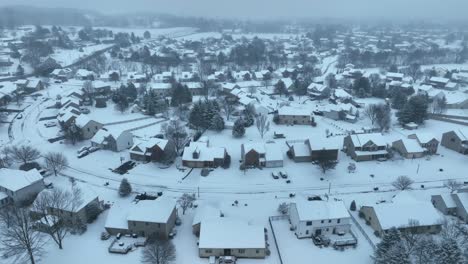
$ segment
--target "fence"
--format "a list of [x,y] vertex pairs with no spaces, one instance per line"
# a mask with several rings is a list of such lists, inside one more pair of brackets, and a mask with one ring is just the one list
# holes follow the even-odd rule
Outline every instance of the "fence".
[[140,121],[153,118],[154,117],[141,117],[143,118],[139,118],[128,120],[126,120],[114,122],[104,124],[104,126],[108,126],[121,124],[133,122]]
[[353,214],[348,210],[350,216],[355,225],[363,235],[374,250],[376,249],[376,245],[374,243],[367,234],[356,219],[355,218]]
[[457,120],[451,119],[444,117],[433,115],[429,115],[430,120],[431,119],[440,121],[445,122],[461,125],[468,126],[468,122],[465,122]]
[[270,216],[269,218],[269,222],[275,244],[275,246],[277,250],[279,259],[281,264],[283,264],[283,262],[281,254],[277,241],[275,233],[273,226],[272,221],[284,220],[287,219],[287,215],[282,215],[280,216]]

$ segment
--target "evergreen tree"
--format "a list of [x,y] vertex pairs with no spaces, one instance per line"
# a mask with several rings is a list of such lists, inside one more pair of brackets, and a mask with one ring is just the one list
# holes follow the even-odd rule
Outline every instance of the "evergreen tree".
[[213,116],[211,120],[211,124],[210,129],[217,131],[222,131],[224,128],[225,127],[224,120],[219,113]]
[[283,95],[287,95],[288,93],[287,88],[285,84],[282,80],[279,80],[277,84],[275,84],[274,89],[275,93],[279,94],[280,96]]
[[19,66],[17,67],[15,75],[20,77],[24,75],[25,72],[23,67],[21,65],[17,65]]
[[132,188],[130,184],[126,178],[123,178],[120,185],[119,190],[119,195],[122,197],[126,197],[131,194],[132,190]]
[[243,120],[241,119],[237,119],[234,124],[232,132],[233,136],[237,138],[243,137],[245,133],[245,129]]
[[[391,249],[394,245],[401,243],[402,239],[401,238],[400,232],[395,228],[391,228],[384,234],[380,243],[378,243],[373,257],[377,263],[377,261],[380,261],[384,260],[387,256],[387,254]],[[381,262],[379,263],[383,263],[385,262]]]
[[150,39],[151,37],[151,33],[149,31],[145,31],[143,37],[146,39]]
[[464,263],[463,259],[464,259],[462,251],[457,243],[457,241],[451,238],[441,241],[441,244],[436,252],[436,263],[439,264],[459,264]]
[[407,102],[407,95],[400,91],[396,92],[395,92],[393,97],[392,98],[392,107],[395,109],[400,110],[404,107]]
[[422,95],[418,95],[410,98],[403,108],[398,114],[398,119],[401,124],[406,124],[410,122],[415,122],[413,123],[422,124],[427,118],[428,104],[428,100],[426,96]]

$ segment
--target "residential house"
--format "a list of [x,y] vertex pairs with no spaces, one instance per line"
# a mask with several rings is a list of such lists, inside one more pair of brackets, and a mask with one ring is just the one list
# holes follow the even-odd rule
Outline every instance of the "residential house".
[[429,83],[435,88],[444,89],[446,85],[450,82],[450,79],[441,77],[432,77],[429,79]]
[[217,257],[222,256],[233,256],[239,258],[265,258],[267,249],[267,243],[264,231],[264,227],[260,225],[252,225],[244,221],[235,219],[221,218],[215,218],[202,221],[198,246],[199,248],[199,257],[206,258],[213,256]]
[[405,158],[409,159],[420,158],[424,156],[425,152],[425,151],[419,144],[416,140],[408,139],[404,138],[393,142],[392,144],[392,148],[394,148],[399,154]]
[[206,93],[205,89],[203,89],[202,83],[198,82],[186,82],[182,84],[185,85],[186,85],[193,97],[194,96],[200,96],[205,94]]
[[130,150],[130,159],[134,160],[146,162],[159,162],[172,159],[175,155],[175,150],[173,142],[164,139],[156,138],[151,138],[147,140],[141,140],[134,144]]
[[285,106],[278,109],[278,124],[299,125],[311,125],[312,123],[312,116],[311,112],[308,111],[301,108],[296,108],[288,106]]
[[401,73],[389,72],[386,75],[386,81],[388,82],[397,81],[402,82],[404,77],[404,74]]
[[187,167],[194,168],[212,168],[221,166],[225,166],[230,158],[224,147],[213,147],[209,146],[209,142],[191,142],[189,146],[184,148],[184,152],[182,158],[182,165]]
[[177,216],[176,203],[174,200],[168,198],[160,197],[155,200],[141,200],[130,206],[122,207],[118,205],[114,205],[109,211],[105,225],[105,228],[108,233],[112,235],[123,234],[135,234],[146,237],[154,236],[163,239],[168,239],[170,234],[174,228]]
[[93,82],[93,93],[96,95],[106,95],[110,94],[111,90],[111,86],[109,83],[102,81],[98,80]]
[[93,138],[96,133],[103,128],[103,124],[89,118],[85,115],[82,114],[75,118],[75,123],[77,127],[81,129],[83,139],[89,139]]
[[331,89],[327,86],[322,84],[312,83],[308,86],[307,91],[309,95],[309,96],[320,99],[327,98],[331,93]]
[[310,162],[320,160],[338,160],[338,153],[340,148],[336,140],[328,139],[305,139],[307,140],[287,141],[286,143],[289,148],[289,154],[292,159],[296,162]]
[[268,167],[266,168],[283,167],[283,154],[280,146],[274,143],[269,143],[265,144],[261,143],[247,143],[241,145],[241,153],[242,165],[245,167]]
[[89,71],[85,69],[78,69],[75,74],[75,78],[79,80],[94,80],[96,76],[96,75],[93,71]]
[[344,138],[344,142],[343,147],[344,152],[353,159],[357,161],[367,161],[381,159],[386,159],[388,155],[387,146],[385,139],[381,134],[377,133],[373,133],[371,134],[359,134],[349,135]]
[[106,128],[102,128],[92,137],[91,141],[91,145],[101,147],[102,149],[111,150],[117,152],[127,149],[131,148],[133,144],[133,136],[131,132],[124,130],[124,131]]
[[440,232],[441,228],[441,217],[437,211],[431,203],[427,201],[420,201],[415,198],[410,196],[407,192],[401,192],[390,201],[376,204],[363,205],[360,209],[360,213],[369,225],[377,234],[381,236],[391,228],[396,228],[401,232],[406,232],[432,234]]
[[42,81],[34,79],[35,80],[28,80],[28,81],[25,87],[24,86],[24,91],[27,93],[33,93],[44,89],[44,85]]
[[172,87],[172,84],[170,83],[165,83],[159,82],[161,83],[151,83],[148,85],[148,89],[152,90],[155,94],[161,96],[161,97],[165,97],[170,96]]
[[[68,223],[76,225],[79,224],[86,224],[89,219],[93,217],[90,213],[90,208],[94,207],[97,208],[101,208],[101,203],[98,196],[90,186],[80,183],[75,183],[74,185],[68,184],[69,185],[60,186],[60,188],[73,196],[73,202],[65,204],[57,203],[56,208],[53,203],[49,209],[48,207],[48,214],[52,216],[58,217],[62,220]],[[41,196],[53,191],[50,189],[45,189],[39,193],[36,199],[40,199]]]
[[25,203],[32,202],[36,195],[44,189],[44,185],[43,178],[37,170],[33,169],[28,171],[16,170],[17,169],[0,168],[0,207],[11,204],[23,205],[21,204]]
[[454,130],[443,133],[441,143],[441,145],[452,150],[456,151],[465,155],[468,155],[468,129],[458,129]]
[[62,69],[57,69],[53,70],[51,74],[49,75],[53,78],[58,79],[64,81],[72,77],[72,70],[69,68],[64,68]]
[[455,193],[449,194],[445,194],[433,195],[431,198],[432,203],[434,206],[436,208],[445,215],[450,215],[457,216],[458,218],[468,224],[468,188],[462,188]]
[[357,110],[352,104],[348,103],[341,103],[337,104],[328,104],[317,108],[317,111],[321,113],[324,117],[337,121],[339,120],[348,122],[353,123],[357,122],[357,118],[355,114]]
[[408,135],[408,138],[413,139],[414,139],[418,142],[421,147],[425,149],[425,152],[432,155],[437,153],[438,146],[439,144],[439,140],[429,133],[414,133],[416,134],[412,134]]
[[343,235],[351,232],[351,217],[343,202],[341,201],[299,201],[290,204],[289,209],[289,217],[292,229],[298,238],[308,238],[316,236],[320,236]]

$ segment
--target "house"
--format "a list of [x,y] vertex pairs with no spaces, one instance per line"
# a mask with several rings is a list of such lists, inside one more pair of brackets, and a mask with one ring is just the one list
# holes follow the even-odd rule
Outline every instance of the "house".
[[441,229],[441,216],[430,202],[417,200],[406,192],[401,192],[390,201],[377,204],[363,205],[360,209],[360,214],[369,225],[377,234],[381,236],[391,228],[397,228],[400,232],[427,233],[431,234],[438,233]]
[[242,163],[243,167],[265,167],[269,168],[282,167],[283,165],[283,154],[281,149],[279,145],[272,143],[262,144],[264,143],[249,143],[241,145],[241,155]]
[[78,69],[75,74],[75,78],[79,80],[94,80],[96,76],[96,75],[93,71],[89,71],[85,69]]
[[224,147],[210,147],[208,142],[202,142],[191,142],[189,146],[184,148],[184,152],[182,158],[182,165],[186,167],[195,168],[213,168],[221,166],[226,166],[229,161],[229,156]]
[[215,218],[202,221],[199,242],[199,257],[206,258],[213,256],[233,256],[239,258],[265,258],[267,249],[267,243],[264,231],[264,227],[260,225],[252,225],[244,221],[235,219],[221,218]]
[[203,89],[202,83],[198,82],[186,82],[182,84],[185,85],[186,85],[193,97],[194,96],[200,96],[205,94],[206,93],[205,89]]
[[276,83],[279,83],[281,81],[284,83],[285,87],[287,90],[291,90],[293,89],[294,81],[290,78],[282,78]]
[[223,82],[222,87],[223,92],[228,93],[229,93],[233,90],[236,89],[240,89],[240,86],[238,84],[234,83],[224,83]]
[[44,189],[44,185],[43,178],[38,171],[34,169],[27,171],[18,170],[5,168],[0,168],[0,207],[11,204],[23,205],[21,204],[32,202],[36,195]]
[[133,136],[131,132],[127,131],[123,131],[106,128],[102,128],[92,137],[91,142],[92,146],[97,146],[107,150],[111,150],[117,152],[119,152],[125,149],[129,149],[133,144]]
[[331,139],[305,139],[307,140],[288,141],[285,143],[289,146],[289,151],[288,155],[296,162],[310,162],[320,160],[338,160],[338,153],[340,148],[336,141]]
[[120,80],[120,73],[117,71],[113,70],[105,73],[100,76],[99,79],[104,82],[116,81]]
[[325,85],[322,84],[312,83],[308,86],[307,91],[309,95],[310,96],[316,98],[327,98],[331,93],[331,89]]
[[392,148],[394,148],[399,154],[405,158],[409,159],[420,158],[424,156],[425,151],[419,144],[416,140],[409,139],[405,138],[392,142]]
[[111,91],[111,87],[109,83],[99,80],[93,82],[93,93],[96,95],[108,95]]
[[427,153],[432,155],[437,153],[438,146],[439,144],[439,140],[429,133],[414,133],[416,134],[412,134],[408,135],[408,138],[416,140],[422,148],[424,148]]
[[440,194],[431,196],[431,201],[435,208],[436,208],[445,215],[450,215],[457,216],[458,218],[468,224],[468,189],[459,189],[456,193],[450,194]]
[[108,233],[112,235],[123,234],[136,234],[140,236],[148,237],[153,236],[164,239],[168,239],[170,234],[174,228],[177,216],[176,203],[174,200],[167,198],[160,197],[155,200],[141,200],[130,206],[122,207],[118,205],[114,205],[110,210],[106,219],[105,228]]
[[377,133],[372,133],[370,134],[359,134],[349,135],[344,138],[343,151],[349,156],[356,161],[367,161],[381,159],[386,159],[388,155],[387,146],[385,139],[381,134]]
[[[86,224],[91,217],[89,208],[94,207],[101,208],[101,203],[98,196],[90,186],[80,183],[74,183],[73,185],[69,184],[61,186],[62,190],[73,196],[73,202],[65,204],[57,203],[57,208],[53,202],[48,209],[48,214],[52,216],[58,217],[62,220],[68,223],[76,225],[81,224]],[[45,189],[39,193],[36,199],[40,199],[41,196],[53,191],[50,189]]]
[[401,82],[403,79],[404,78],[404,74],[401,73],[389,72],[386,75],[386,81],[388,82],[397,81]]
[[44,89],[44,85],[42,81],[40,80],[28,80],[28,81],[25,87],[24,86],[24,91],[28,93],[33,93]]
[[292,229],[298,238],[308,238],[316,236],[320,236],[343,235],[351,232],[351,217],[344,204],[342,201],[298,201],[289,205],[289,217]]
[[454,130],[443,133],[441,143],[441,145],[452,150],[456,151],[465,155],[468,155],[468,129],[458,129]]
[[175,151],[174,144],[170,141],[164,139],[156,138],[151,138],[147,140],[141,140],[132,146],[130,150],[130,158],[133,160],[145,162],[159,162],[171,159],[175,156]]
[[353,123],[357,122],[357,118],[356,115],[352,115],[357,111],[356,109],[352,104],[348,103],[341,103],[337,104],[328,104],[317,108],[317,111],[321,113],[324,117],[337,121],[339,120],[348,122]]
[[334,89],[333,94],[334,98],[342,100],[346,100],[354,98],[351,95],[343,89],[341,88],[337,88],[339,89]]
[[135,72],[127,74],[127,80],[128,82],[137,83],[146,83],[148,78],[147,77],[145,74],[141,74]]
[[69,68],[65,68],[61,69],[57,69],[53,70],[51,74],[49,75],[53,78],[58,79],[64,81],[71,77],[72,73],[72,70]]
[[170,83],[164,83],[160,82],[162,83],[151,83],[148,85],[148,89],[149,89],[157,95],[163,97],[169,96],[171,94],[172,84]]
[[197,209],[192,222],[192,231],[197,237],[200,235],[201,225],[202,222],[209,219],[217,218],[221,217],[222,213],[221,213],[220,209],[208,204],[202,206],[199,206]]
[[288,106],[285,106],[278,109],[278,124],[300,125],[311,125],[312,123],[312,116],[311,112],[308,111],[300,108],[296,108]]
[[432,77],[429,79],[429,83],[435,88],[444,89],[446,85],[450,82],[450,79],[441,77]]
[[81,129],[83,139],[89,139],[93,138],[96,133],[103,128],[103,124],[89,118],[85,115],[82,114],[75,118],[75,123],[77,127]]

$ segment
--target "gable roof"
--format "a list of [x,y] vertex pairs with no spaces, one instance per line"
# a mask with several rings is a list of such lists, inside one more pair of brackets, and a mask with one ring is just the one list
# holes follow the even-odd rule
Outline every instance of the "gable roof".
[[27,171],[17,170],[5,168],[0,168],[0,186],[5,188],[14,192],[22,189],[30,185],[43,180],[43,178],[36,169],[34,169]]
[[367,143],[371,142],[378,146],[386,146],[387,144],[385,138],[379,133],[373,133],[369,134],[358,134],[350,135],[350,137],[355,147],[362,147],[366,145]]
[[176,206],[176,202],[171,199],[161,197],[155,200],[142,200],[137,203],[130,211],[127,217],[128,222],[129,221],[150,222],[155,223],[167,223],[167,222]]
[[296,208],[298,213],[299,221],[313,221],[318,220],[339,219],[348,218],[350,217],[349,213],[344,205],[343,201],[299,201],[290,205],[297,207]]

